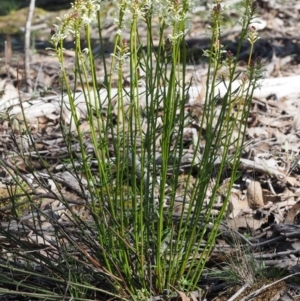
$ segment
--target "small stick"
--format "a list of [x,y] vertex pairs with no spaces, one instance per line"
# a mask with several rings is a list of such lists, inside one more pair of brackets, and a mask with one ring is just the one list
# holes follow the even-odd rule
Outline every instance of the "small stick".
[[5,63],[6,67],[10,64],[12,57],[12,47],[11,38],[9,34],[6,35],[5,48]]
[[241,301],[245,301],[250,299],[251,298],[256,296],[261,292],[266,289],[276,284],[281,282],[282,281],[287,279],[296,275],[299,275],[300,273],[300,272],[296,273],[295,273],[282,278],[278,280],[267,285],[265,285],[259,289],[252,293],[251,293],[243,298],[242,300],[241,298]]
[[244,284],[231,298],[226,301],[232,301],[236,299],[248,286],[249,288],[249,284],[248,283]]
[[29,5],[27,19],[26,18],[25,33],[24,49],[25,57],[24,59],[25,63],[25,72],[26,90],[27,92],[31,92],[30,77],[30,42],[31,26],[33,14],[35,6],[35,0],[31,0]]

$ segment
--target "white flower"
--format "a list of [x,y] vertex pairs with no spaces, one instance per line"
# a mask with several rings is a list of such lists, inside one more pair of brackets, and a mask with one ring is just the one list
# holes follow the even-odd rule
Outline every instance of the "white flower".
[[87,48],[85,48],[82,50],[83,54],[84,52],[87,56],[89,52],[89,49]]
[[127,62],[130,57],[130,52],[128,52],[126,53],[121,55],[120,53],[112,53],[111,56],[115,58],[119,61]]
[[181,39],[184,35],[185,33],[182,31],[177,32],[175,35],[170,34],[168,35],[168,39],[170,40],[173,45],[177,43],[179,39]]
[[60,42],[66,38],[67,36],[67,34],[63,33],[59,31],[57,32],[51,36],[50,42],[56,47],[58,44]]
[[90,25],[95,19],[93,16],[91,17],[85,14],[86,15],[82,15],[81,18],[83,24],[86,25]]

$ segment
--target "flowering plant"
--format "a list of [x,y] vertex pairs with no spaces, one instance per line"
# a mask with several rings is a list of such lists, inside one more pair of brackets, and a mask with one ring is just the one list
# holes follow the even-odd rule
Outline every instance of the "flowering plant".
[[[222,18],[224,7],[221,0],[214,1],[210,15],[210,29],[211,47],[203,52],[207,59],[207,74],[206,89],[200,104],[189,103],[191,83],[186,80],[187,66],[187,51],[184,39],[189,30],[190,15],[195,6],[194,0],[115,0],[111,2],[92,0],[75,0],[70,11],[51,32],[50,42],[61,67],[61,80],[66,96],[62,97],[61,107],[69,109],[71,117],[60,126],[71,164],[64,166],[74,177],[91,220],[86,221],[71,210],[68,200],[61,191],[61,200],[71,212],[70,223],[73,227],[68,228],[47,214],[42,216],[53,225],[57,238],[54,255],[61,261],[58,267],[40,254],[40,259],[52,273],[46,280],[57,284],[55,299],[97,300],[110,297],[122,300],[150,300],[159,294],[169,298],[176,297],[179,290],[189,293],[196,289],[210,255],[230,198],[230,191],[238,175],[237,170],[242,153],[247,121],[253,93],[262,74],[262,65],[260,59],[252,60],[253,45],[258,39],[257,32],[250,24],[257,10],[256,1],[243,0],[244,10],[240,43],[236,54],[226,50],[221,42]],[[74,78],[83,88],[83,111],[79,110],[78,95],[71,85],[65,62],[64,40],[70,37],[74,40]],[[114,23],[116,27],[113,50],[108,59],[104,54],[105,45],[102,35],[103,17],[100,13],[108,7],[114,9]],[[242,43],[246,38],[251,45],[247,71],[242,77],[239,89],[232,91],[232,85],[236,78],[237,59]],[[91,38],[91,26],[97,26],[101,48],[100,56],[105,74],[99,87]],[[218,75],[221,67],[225,67],[229,81],[225,95],[221,96],[215,88],[220,82]],[[214,208],[224,181],[224,172],[231,169],[217,214]],[[194,105],[202,108],[194,119],[192,112],[186,109]],[[127,88],[124,84],[124,72],[130,70]],[[80,47],[83,35],[87,44],[86,48]],[[146,32],[146,39],[140,33],[142,25]],[[158,46],[154,46],[154,35],[157,34]],[[76,140],[76,151],[71,143]],[[40,224],[38,217],[34,223]],[[83,127],[84,121],[89,126]],[[65,266],[69,269],[66,275]]]
[[[184,38],[189,29],[189,16],[195,5],[194,0],[128,0],[114,1],[114,23],[117,27],[110,67],[103,59],[106,76],[105,86],[107,99],[103,101],[97,92],[97,87],[93,54],[90,41],[90,25],[97,19],[101,38],[100,9],[105,3],[93,0],[78,0],[72,5],[73,11],[66,16],[50,39],[63,69],[63,81],[68,92],[73,117],[77,125],[79,120],[64,68],[62,43],[68,34],[74,35],[77,69],[88,77],[80,46],[81,30],[83,26],[88,46],[86,51],[92,76],[95,101],[91,101],[90,91],[85,91],[87,107],[92,109],[91,113],[101,111],[105,102],[109,112],[116,111],[117,125],[112,126],[110,121],[97,128],[101,115],[96,114],[96,119],[89,117],[93,145],[102,155],[97,156],[99,178],[95,179],[88,164],[83,163],[83,168],[92,184],[88,190],[92,198],[92,207],[99,236],[98,243],[102,251],[97,253],[98,261],[104,264],[116,291],[138,300],[143,300],[177,286],[187,291],[195,289],[210,253],[230,196],[230,189],[234,182],[245,133],[245,127],[238,127],[238,122],[243,123],[247,118],[250,107],[251,96],[261,73],[261,65],[252,62],[250,53],[248,70],[243,79],[239,94],[230,90],[234,79],[238,53],[234,55],[221,44],[222,15],[225,8],[220,0],[215,1],[211,10],[211,48],[203,52],[208,58],[208,77],[206,93],[203,105],[204,110],[199,123],[199,134],[194,133],[193,142],[194,155],[191,159],[192,165],[197,166],[200,175],[195,180],[191,169],[186,176],[186,187],[182,193],[182,201],[178,226],[174,227],[174,211],[178,204],[178,186],[180,182],[180,164],[170,164],[170,158],[177,158],[174,162],[180,162],[184,149],[181,142],[186,131],[185,99],[189,97],[189,84],[184,81],[186,70]],[[222,181],[220,176],[227,165],[229,149],[234,145],[236,150],[231,166],[232,172],[223,204],[219,214],[213,218],[211,213]],[[247,38],[251,45],[251,53],[258,36],[250,24],[256,12],[256,5],[254,1],[245,0],[240,46],[243,40]],[[217,83],[217,73],[221,66],[226,66],[230,80],[227,92],[222,101],[221,113],[217,124],[213,127],[215,108],[221,97],[213,90]],[[159,45],[153,57],[153,20],[154,16],[159,28]],[[129,66],[130,73],[129,89],[123,88],[123,72]],[[203,152],[199,155],[201,133],[204,126],[206,131],[206,143]],[[112,159],[109,155],[109,146],[104,136],[111,132],[114,154]],[[145,23],[147,30],[146,46],[142,44],[139,29]],[[118,77],[116,96],[112,91],[112,76],[115,72]],[[218,157],[221,163],[218,171],[213,170],[214,162]],[[99,220],[107,219],[109,215],[112,223],[100,225]],[[81,140],[82,157],[88,159]],[[233,136],[232,128],[239,128],[237,136]],[[211,187],[211,179],[215,171],[215,185]],[[80,140],[83,135],[78,125],[77,133]],[[200,247],[206,234],[206,247]],[[156,113],[163,108],[163,116],[159,117]],[[203,220],[190,224],[186,220]],[[161,164],[157,165],[157,156],[161,157]],[[209,190],[211,195],[210,200],[206,200]],[[97,211],[98,202],[103,209]],[[233,110],[238,117],[232,118]],[[116,176],[112,178],[112,167]],[[166,213],[166,199],[169,208]],[[104,164],[108,159],[111,164]],[[170,169],[173,175],[170,180]],[[213,85],[208,84],[210,78]],[[192,182],[193,188],[188,188]]]

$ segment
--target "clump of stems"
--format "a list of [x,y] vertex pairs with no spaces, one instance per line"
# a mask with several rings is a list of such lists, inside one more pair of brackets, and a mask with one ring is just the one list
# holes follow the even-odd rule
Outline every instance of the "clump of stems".
[[[102,60],[105,76],[99,91],[91,39],[91,27],[96,24],[102,49],[106,47],[102,37],[102,11],[106,3],[94,0],[77,0],[72,5],[72,9],[51,32],[52,48],[61,65],[61,78],[67,97],[62,98],[62,107],[67,106],[70,111],[70,120],[61,126],[72,167],[67,167],[78,181],[86,202],[86,207],[93,219],[92,223],[84,221],[74,214],[72,223],[77,227],[79,234],[74,238],[67,229],[50,220],[56,226],[57,237],[65,237],[65,245],[58,240],[64,263],[72,272],[64,296],[81,298],[96,288],[91,280],[105,279],[106,289],[97,290],[123,300],[145,300],[167,291],[172,296],[179,289],[188,292],[196,289],[206,263],[210,256],[219,228],[230,198],[230,191],[238,175],[237,171],[242,153],[247,121],[253,93],[261,76],[262,66],[260,60],[252,60],[253,45],[258,39],[255,29],[249,25],[256,14],[256,1],[243,0],[244,14],[241,21],[242,29],[237,53],[233,54],[221,44],[222,17],[224,8],[221,1],[215,1],[211,10],[211,47],[203,54],[208,58],[206,92],[198,131],[192,145],[194,151],[190,168],[185,172],[185,184],[181,192],[182,211],[174,220],[174,211],[178,201],[177,191],[182,173],[180,163],[185,152],[183,139],[188,120],[185,108],[189,93],[190,83],[186,82],[186,58],[187,52],[184,39],[188,31],[189,15],[194,5],[194,0],[148,1],[132,0],[111,1],[115,11],[117,29],[109,65],[103,51]],[[75,83],[92,82],[83,92],[89,131],[84,133],[81,126],[82,117],[79,113],[76,101],[77,94],[72,90],[64,60],[64,41],[71,34],[73,38],[75,62],[74,71]],[[238,91],[232,91],[232,85],[236,78],[237,59],[242,43],[246,38],[250,42],[251,48],[247,71],[243,76]],[[218,70],[226,65],[229,80],[226,95],[220,96],[215,88],[219,83]],[[219,195],[219,189],[224,179],[224,171],[229,169],[229,179],[221,208],[217,214],[213,214],[213,207]],[[129,87],[122,86],[125,67],[130,69]],[[74,155],[71,145],[74,138],[79,143],[80,159]],[[154,47],[154,17],[158,25],[158,47]],[[58,274],[63,272],[41,256],[41,260]],[[143,23],[147,29],[146,42],[141,39],[140,28]],[[86,140],[93,145],[94,151],[92,155],[86,151]],[[83,35],[88,47],[82,50],[81,43]],[[117,87],[113,88],[113,77],[117,74]],[[205,146],[199,145],[205,131]],[[79,257],[71,256],[71,250],[80,253]],[[62,193],[60,201],[69,206]],[[218,106],[220,112],[217,121],[215,112]],[[82,185],[82,173],[86,179],[86,184]],[[89,271],[89,277],[83,277]]]

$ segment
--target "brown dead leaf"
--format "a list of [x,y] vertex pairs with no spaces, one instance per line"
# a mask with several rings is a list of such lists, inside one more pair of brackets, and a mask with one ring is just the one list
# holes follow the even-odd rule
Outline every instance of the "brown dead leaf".
[[300,117],[299,112],[297,112],[294,117],[293,125],[292,125],[294,129],[295,131],[296,129],[296,131],[300,129]]
[[229,207],[231,210],[230,214],[227,216],[231,218],[235,218],[238,216],[244,211],[248,210],[249,209],[248,202],[245,200],[241,200],[241,198],[240,193],[236,192],[232,192],[230,198],[230,203]]
[[192,293],[191,292],[190,296],[192,300],[193,301],[198,301],[198,300],[194,294]]
[[298,181],[296,177],[287,176],[286,179],[288,184],[289,184],[294,187],[298,187],[300,186],[300,182]]
[[184,292],[177,290],[174,286],[173,288],[179,295],[182,301],[190,301],[190,299]]
[[247,196],[249,207],[254,210],[258,209],[264,206],[263,194],[260,182],[256,181],[251,181],[248,186],[247,189]]
[[247,131],[247,135],[248,133],[249,137],[254,138],[258,138],[267,139],[271,136],[270,135],[266,129],[259,127],[252,127],[254,128],[249,128]]
[[227,224],[230,229],[238,230],[241,229],[245,229],[250,228],[255,230],[260,228],[261,226],[265,221],[264,219],[258,220],[260,219],[254,219],[253,216],[248,216],[244,215],[246,216],[240,216],[236,218],[232,219],[227,219]]
[[19,99],[19,93],[18,91],[10,81],[6,80],[1,80],[0,83],[0,93],[1,91],[0,100],[0,105],[4,105],[6,109],[10,106],[14,99]]
[[190,299],[184,292],[178,291],[177,291],[180,296],[182,301],[190,301]]
[[284,223],[288,223],[293,224],[294,222],[294,220],[296,216],[299,212],[300,208],[300,202],[299,202],[295,204],[289,211],[284,222]]
[[24,159],[21,157],[17,155],[14,155],[16,156],[12,159],[11,157],[8,161],[11,165],[13,165],[16,169],[25,173],[29,172],[28,171],[27,168],[27,164],[25,164],[29,162],[27,162],[25,163]]
[[45,116],[42,116],[38,117],[38,122],[41,124],[46,124],[48,120],[49,119]]
[[276,203],[281,201],[281,200],[280,196],[276,195],[273,194],[273,193],[266,189],[262,189],[263,199],[265,204],[269,203],[267,202]]
[[290,202],[294,202],[295,200],[295,194],[286,187],[282,193],[281,196],[281,200],[287,201]]

